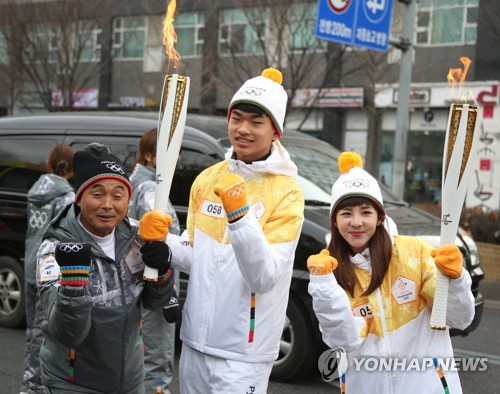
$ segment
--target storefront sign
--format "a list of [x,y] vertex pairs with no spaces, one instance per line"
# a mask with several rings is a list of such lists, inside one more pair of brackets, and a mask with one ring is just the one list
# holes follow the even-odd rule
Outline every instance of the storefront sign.
[[292,107],[296,108],[305,107],[329,108],[340,107],[363,107],[364,101],[364,93],[363,88],[330,88],[316,89],[298,89],[296,90],[291,102]]
[[480,164],[479,169],[482,171],[490,171],[491,169],[491,160],[489,159],[480,159]]
[[[77,109],[93,109],[97,108],[98,104],[98,89],[81,89],[73,91],[73,103],[72,108]],[[63,94],[62,90],[58,89],[54,89],[52,92],[52,105],[56,108],[63,108],[64,105]]]
[[[409,102],[411,104],[428,104],[430,101],[430,89],[412,89],[411,91],[410,89]],[[393,101],[394,103],[398,103],[399,94],[399,90],[394,90],[394,94]]]

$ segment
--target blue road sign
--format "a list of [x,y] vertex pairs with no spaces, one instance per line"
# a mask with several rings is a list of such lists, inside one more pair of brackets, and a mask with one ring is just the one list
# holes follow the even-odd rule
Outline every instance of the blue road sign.
[[338,42],[351,45],[365,47],[369,49],[386,52],[388,48],[392,8],[393,0],[318,0],[318,14],[316,26],[316,36],[321,39]]

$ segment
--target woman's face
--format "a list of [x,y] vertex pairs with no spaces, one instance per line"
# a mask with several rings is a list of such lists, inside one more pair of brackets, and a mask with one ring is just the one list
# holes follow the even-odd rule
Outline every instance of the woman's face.
[[146,165],[150,167],[156,168],[156,154],[149,152],[144,155],[147,164]]
[[362,253],[369,245],[370,241],[376,230],[376,228],[382,223],[379,219],[377,210],[369,204],[364,204],[352,207],[346,207],[339,210],[336,215],[334,224],[338,229],[341,235],[350,246],[354,253]]

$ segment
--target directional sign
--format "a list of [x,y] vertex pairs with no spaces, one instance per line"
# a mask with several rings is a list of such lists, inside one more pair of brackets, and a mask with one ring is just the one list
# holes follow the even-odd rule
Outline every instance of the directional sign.
[[319,0],[318,5],[318,15],[316,27],[316,36],[321,39],[338,42],[351,45],[365,47],[369,49],[386,52],[388,48],[392,6],[394,0]]

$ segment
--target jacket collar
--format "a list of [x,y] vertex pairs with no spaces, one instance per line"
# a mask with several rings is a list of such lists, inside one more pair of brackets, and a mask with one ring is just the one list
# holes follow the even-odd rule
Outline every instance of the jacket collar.
[[233,146],[226,152],[225,159],[229,164],[230,171],[241,176],[245,179],[250,179],[262,176],[266,174],[285,175],[296,178],[298,174],[298,171],[296,166],[290,158],[289,154],[279,141],[275,141],[272,146],[270,155],[264,160],[248,163],[233,158]]

